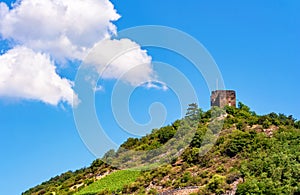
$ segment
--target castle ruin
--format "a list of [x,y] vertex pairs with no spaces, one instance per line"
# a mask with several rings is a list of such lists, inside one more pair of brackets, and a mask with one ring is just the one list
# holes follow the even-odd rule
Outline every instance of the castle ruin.
[[223,107],[227,105],[230,106],[236,107],[236,94],[234,90],[215,90],[217,91],[212,91],[211,98],[211,107],[215,106],[223,108]]

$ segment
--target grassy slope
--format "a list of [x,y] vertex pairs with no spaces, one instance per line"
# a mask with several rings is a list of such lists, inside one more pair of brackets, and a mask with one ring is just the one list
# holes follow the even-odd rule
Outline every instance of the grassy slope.
[[135,181],[139,175],[141,173],[137,171],[124,170],[120,170],[112,173],[105,177],[95,182],[79,191],[80,192],[75,193],[75,195],[78,195],[95,194],[104,190],[113,191],[121,191],[124,186],[129,184]]

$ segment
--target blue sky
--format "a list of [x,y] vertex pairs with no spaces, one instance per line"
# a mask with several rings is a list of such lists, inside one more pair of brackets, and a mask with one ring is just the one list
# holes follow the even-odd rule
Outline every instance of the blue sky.
[[[131,27],[142,25],[163,25],[178,29],[191,35],[204,45],[216,62],[222,74],[226,88],[236,90],[237,98],[259,114],[266,114],[273,111],[291,115],[300,120],[300,98],[299,83],[300,61],[299,57],[300,49],[300,1],[269,0],[265,1],[203,1],[140,0],[117,1],[111,1],[120,17],[119,19],[112,10],[106,20],[112,20],[118,31]],[[0,181],[1,185],[0,194],[12,195],[17,194],[67,170],[74,170],[88,165],[96,158],[82,142],[75,125],[69,93],[61,92],[58,96],[45,97],[43,93],[33,94],[26,91],[19,92],[17,86],[12,84],[13,94],[8,92],[6,88],[0,86],[0,152],[2,156],[0,167],[1,176]],[[49,54],[53,63],[49,62],[49,67],[56,66],[56,73],[52,71],[49,78],[56,79],[62,89],[72,90],[71,86],[63,78],[74,81],[81,54],[75,51],[71,54],[64,50],[59,54],[54,52],[51,46],[43,48],[30,43],[37,37],[42,40],[51,40],[48,34],[36,35],[30,31],[24,31],[30,38],[30,42],[19,33],[7,31],[6,27],[0,21],[0,32],[2,39],[0,45],[1,55],[5,55],[10,49],[21,45],[22,49],[18,48],[13,52],[23,52],[30,56],[37,56],[37,52]],[[180,109],[178,100],[173,92],[139,87],[133,94],[129,104],[131,113],[136,122],[145,123],[150,119],[148,112],[149,105],[153,102],[159,101],[166,106],[167,114],[166,125],[180,117]],[[209,108],[209,97],[210,93],[202,76],[198,73],[190,62],[174,52],[156,48],[141,48],[147,50],[153,61],[160,61],[170,64],[188,77],[195,88],[199,101],[199,105],[206,110]],[[100,82],[104,89],[96,93],[96,109],[99,120],[108,133],[118,145],[123,142],[130,134],[123,132],[117,125],[110,107],[111,93],[115,80],[113,74]],[[87,48],[93,40],[85,42],[85,38],[72,38],[76,35],[70,34],[72,43]],[[0,75],[6,65],[0,56]],[[27,61],[31,68],[40,67],[34,61]],[[20,69],[25,67],[20,65],[19,69],[14,69],[16,76],[23,74]],[[100,28],[97,32],[102,35],[107,32]],[[97,37],[93,31],[88,31],[92,38]],[[11,26],[21,31],[23,26]],[[57,89],[48,85],[49,91]],[[107,26],[109,24],[100,22],[99,25]],[[40,58],[48,63],[46,56]],[[8,4],[12,1],[0,1]],[[48,68],[42,67],[43,72]],[[45,19],[45,23],[50,22]],[[13,59],[8,57],[4,59]],[[41,88],[32,88],[36,90]]]

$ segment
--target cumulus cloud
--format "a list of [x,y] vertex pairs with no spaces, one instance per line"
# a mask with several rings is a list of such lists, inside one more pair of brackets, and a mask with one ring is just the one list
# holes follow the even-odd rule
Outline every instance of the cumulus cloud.
[[0,3],[0,32],[5,39],[12,39],[21,44],[36,51],[40,51],[48,53],[57,60],[72,59],[82,59],[88,51],[95,43],[116,33],[116,27],[112,22],[117,20],[121,17],[116,11],[112,3],[108,0],[23,0],[18,3],[13,5],[13,9],[9,9],[5,3]]
[[[68,104],[73,105],[73,96],[72,83],[68,80],[59,76],[56,72],[56,68],[48,55],[37,53],[25,47],[17,47],[0,56],[0,96],[18,98],[33,100],[39,100],[52,105],[57,105],[60,101],[70,103]],[[79,102],[76,95],[74,95],[74,100],[75,104]]]
[[[72,85],[70,81],[59,76],[55,70],[55,64],[60,64],[68,60],[84,60],[88,53],[92,51],[88,58],[93,61],[103,79],[120,79],[132,85],[136,86],[146,82],[151,83],[151,80],[157,80],[151,64],[151,57],[136,43],[128,39],[116,40],[111,40],[112,35],[117,35],[117,27],[112,23],[120,18],[113,5],[109,0],[19,0],[10,8],[4,3],[0,1],[0,38],[11,40],[18,46],[0,56],[0,96],[39,100],[56,106],[61,100],[72,104],[73,92]],[[147,84],[147,88],[156,86]],[[95,91],[102,90],[104,88],[96,88]],[[107,60],[112,60],[108,66],[107,65]],[[78,101],[76,95],[74,101]]]
[[155,79],[155,74],[152,67],[152,58],[148,55],[146,50],[141,49],[141,47],[136,43],[128,39],[122,39],[120,40],[104,40],[97,44],[91,51],[85,60],[85,63],[91,65],[95,66],[102,79],[120,79],[132,85],[137,86],[143,83]]

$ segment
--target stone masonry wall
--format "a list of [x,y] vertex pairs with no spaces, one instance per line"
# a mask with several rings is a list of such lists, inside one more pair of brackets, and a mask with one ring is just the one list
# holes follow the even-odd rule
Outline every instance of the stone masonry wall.
[[212,107],[215,106],[223,108],[223,107],[227,105],[231,106],[236,107],[236,94],[234,90],[215,90],[217,91],[213,91],[211,95],[211,105]]

